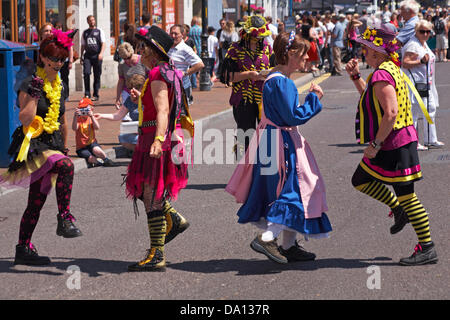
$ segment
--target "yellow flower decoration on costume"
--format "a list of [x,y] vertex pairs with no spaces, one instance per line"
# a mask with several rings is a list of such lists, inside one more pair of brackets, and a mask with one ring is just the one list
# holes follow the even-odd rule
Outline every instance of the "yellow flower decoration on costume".
[[394,52],[390,54],[390,57],[394,60],[398,60],[399,56],[397,52]]
[[373,36],[377,35],[377,31],[374,29],[370,31],[372,32],[371,33]]
[[47,77],[47,76],[43,68],[38,67],[37,70],[36,75],[44,80],[44,84],[43,89],[46,94],[46,96],[50,102],[50,106],[46,115],[44,119],[43,128],[48,134],[52,134],[54,131],[59,130],[60,123],[58,121],[60,109],[60,102],[62,89],[60,77],[58,73],[55,79],[51,84]]
[[382,38],[376,37],[373,42],[376,46],[380,46],[383,45],[383,41]]
[[366,30],[363,35],[363,38],[366,39],[366,40],[370,38],[371,34],[371,33],[370,29],[366,29]]
[[390,42],[395,45],[396,43],[397,45],[397,40],[395,39]]

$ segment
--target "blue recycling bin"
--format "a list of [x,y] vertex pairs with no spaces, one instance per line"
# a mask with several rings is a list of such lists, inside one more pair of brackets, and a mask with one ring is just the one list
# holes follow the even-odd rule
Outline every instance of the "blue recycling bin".
[[[15,129],[21,125],[19,118],[19,109],[17,106],[17,90],[20,86],[20,83],[26,73],[22,71],[26,68],[30,69],[33,64],[31,60],[36,61],[38,47],[4,40],[0,40],[0,108],[1,112],[0,121],[0,167],[7,167],[11,159],[7,152],[11,141],[11,136]],[[18,77],[21,73],[23,77]]]
[[35,63],[33,64],[37,64],[37,61],[40,47],[38,45],[34,45],[24,44],[25,52],[25,56],[30,59]]

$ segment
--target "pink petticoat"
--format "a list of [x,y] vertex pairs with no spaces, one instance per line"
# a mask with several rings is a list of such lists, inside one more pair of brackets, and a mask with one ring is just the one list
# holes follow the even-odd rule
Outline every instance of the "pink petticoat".
[[128,167],[126,182],[126,195],[130,198],[142,198],[144,184],[148,184],[154,193],[154,200],[159,200],[166,198],[176,200],[180,190],[186,187],[188,179],[187,169],[187,165],[185,161],[177,161],[183,159],[184,147],[183,143],[178,141],[170,141],[171,136],[167,136],[163,146],[163,152],[161,158],[154,158],[150,157],[149,152],[155,136],[155,130],[139,135],[137,144],[131,161]]

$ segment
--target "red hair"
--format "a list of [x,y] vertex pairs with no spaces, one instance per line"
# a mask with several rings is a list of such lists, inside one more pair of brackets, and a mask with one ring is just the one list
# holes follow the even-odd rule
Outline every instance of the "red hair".
[[40,58],[41,54],[44,57],[54,57],[58,58],[65,59],[69,57],[69,53],[68,49],[58,42],[57,43],[56,38],[53,34],[51,36],[42,41],[40,45],[39,55],[38,62],[38,66],[43,67],[43,64]]

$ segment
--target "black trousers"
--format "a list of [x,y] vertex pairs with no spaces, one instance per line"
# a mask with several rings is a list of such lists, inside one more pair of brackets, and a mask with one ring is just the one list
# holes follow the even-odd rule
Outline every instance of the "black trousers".
[[64,83],[64,91],[65,89],[64,95],[66,98],[69,97],[69,74],[70,72],[69,67],[69,63],[70,62],[66,61],[63,66],[60,70],[61,79]]
[[91,69],[93,69],[94,78],[93,91],[93,97],[99,97],[100,80],[102,72],[102,60],[98,60],[98,56],[90,57],[85,56],[83,63],[83,72],[85,92],[85,96],[91,97],[90,90],[90,79]]
[[[237,148],[238,148],[236,153],[239,159],[242,154],[247,150],[251,137],[249,134],[245,135],[246,132],[251,129],[255,130],[257,124],[259,113],[258,103],[244,103],[242,100],[238,106],[233,106],[233,117],[236,122],[238,131],[237,138]],[[240,146],[245,146],[243,150],[239,150]],[[243,130],[244,134],[240,133],[239,129]]]

